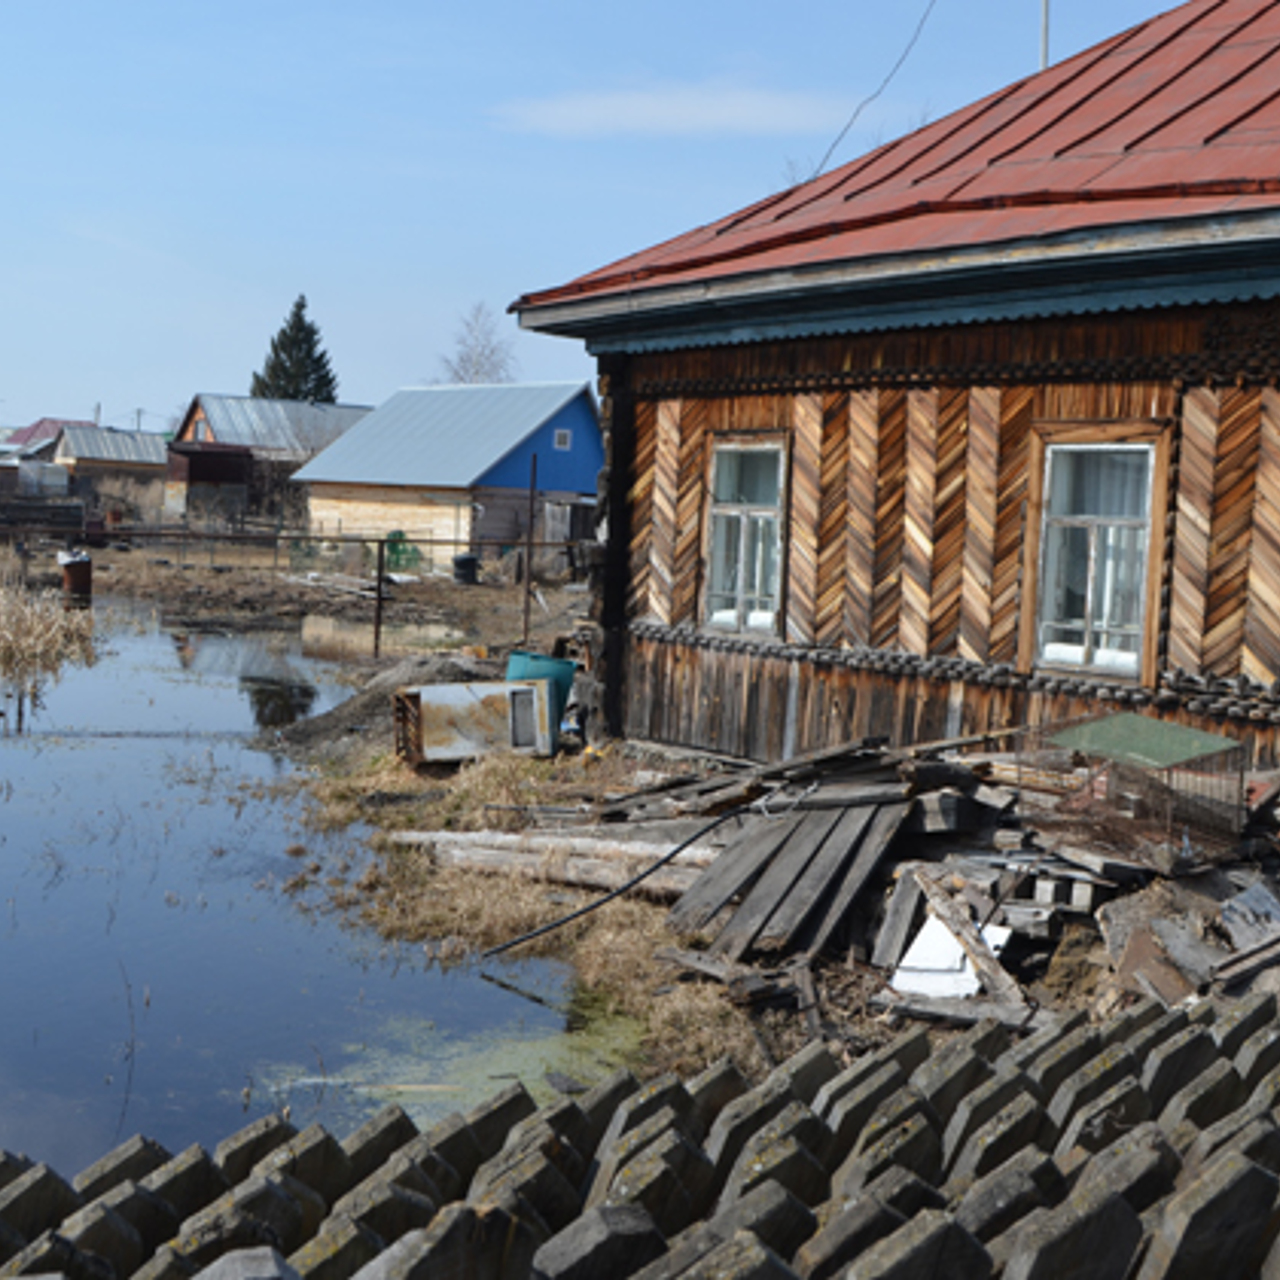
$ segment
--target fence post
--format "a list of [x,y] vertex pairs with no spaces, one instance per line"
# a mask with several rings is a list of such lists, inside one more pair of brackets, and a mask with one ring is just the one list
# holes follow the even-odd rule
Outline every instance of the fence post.
[[376,567],[375,609],[373,655],[375,659],[380,658],[380,647],[382,623],[383,599],[383,581],[385,554],[385,540],[380,538],[377,542]]
[[531,458],[528,518],[524,570],[523,629],[522,648],[528,649],[530,633],[530,614],[532,590],[532,577],[534,526],[536,512],[537,456],[535,452]]

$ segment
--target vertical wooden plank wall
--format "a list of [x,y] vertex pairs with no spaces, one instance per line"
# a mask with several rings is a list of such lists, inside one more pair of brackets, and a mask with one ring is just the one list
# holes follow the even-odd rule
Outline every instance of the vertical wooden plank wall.
[[989,657],[992,661],[1012,663],[1016,659],[1020,616],[1019,602],[1023,560],[1022,553],[1031,421],[1035,395],[1031,388],[1005,388],[1001,396],[999,423],[999,455]]
[[845,638],[847,621],[845,614],[847,568],[853,522],[850,506],[850,397],[846,392],[824,397],[822,409],[822,446],[817,547],[817,591],[816,642],[824,646],[836,646]]
[[927,653],[950,655],[957,651],[964,580],[967,474],[967,441],[969,434],[969,393],[963,389],[947,389],[939,394],[936,433],[937,444],[934,531],[934,558]]
[[872,612],[869,642],[875,648],[892,648],[900,643],[899,618],[902,592],[901,581],[905,508],[907,446],[907,400],[905,391],[887,388],[880,394],[879,449],[875,517],[873,527],[874,564],[872,590]]

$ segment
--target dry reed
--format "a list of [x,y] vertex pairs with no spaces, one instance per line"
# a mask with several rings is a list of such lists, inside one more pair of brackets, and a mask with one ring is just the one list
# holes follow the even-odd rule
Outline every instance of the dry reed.
[[56,677],[64,663],[91,663],[94,657],[93,618],[90,611],[66,608],[56,592],[32,593],[9,587],[0,587],[0,678],[23,694],[33,693],[44,678]]

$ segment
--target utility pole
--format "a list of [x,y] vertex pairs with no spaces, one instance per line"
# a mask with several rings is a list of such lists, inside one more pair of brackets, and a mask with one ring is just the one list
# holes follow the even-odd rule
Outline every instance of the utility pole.
[[1040,68],[1043,72],[1047,67],[1049,60],[1049,32],[1050,0],[1042,0],[1042,14],[1040,60]]

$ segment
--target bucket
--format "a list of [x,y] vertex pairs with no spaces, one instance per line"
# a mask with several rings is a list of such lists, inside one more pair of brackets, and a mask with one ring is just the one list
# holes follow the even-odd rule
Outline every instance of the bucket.
[[478,581],[478,570],[479,558],[476,554],[466,553],[453,556],[453,581],[460,584],[475,585]]
[[59,560],[62,570],[64,594],[87,597],[92,595],[92,559],[84,555],[63,558],[60,554]]
[[577,664],[571,660],[554,658],[539,654],[516,650],[509,655],[506,670],[506,680],[545,679],[551,681],[553,705],[551,709],[553,722],[558,726],[572,689]]

